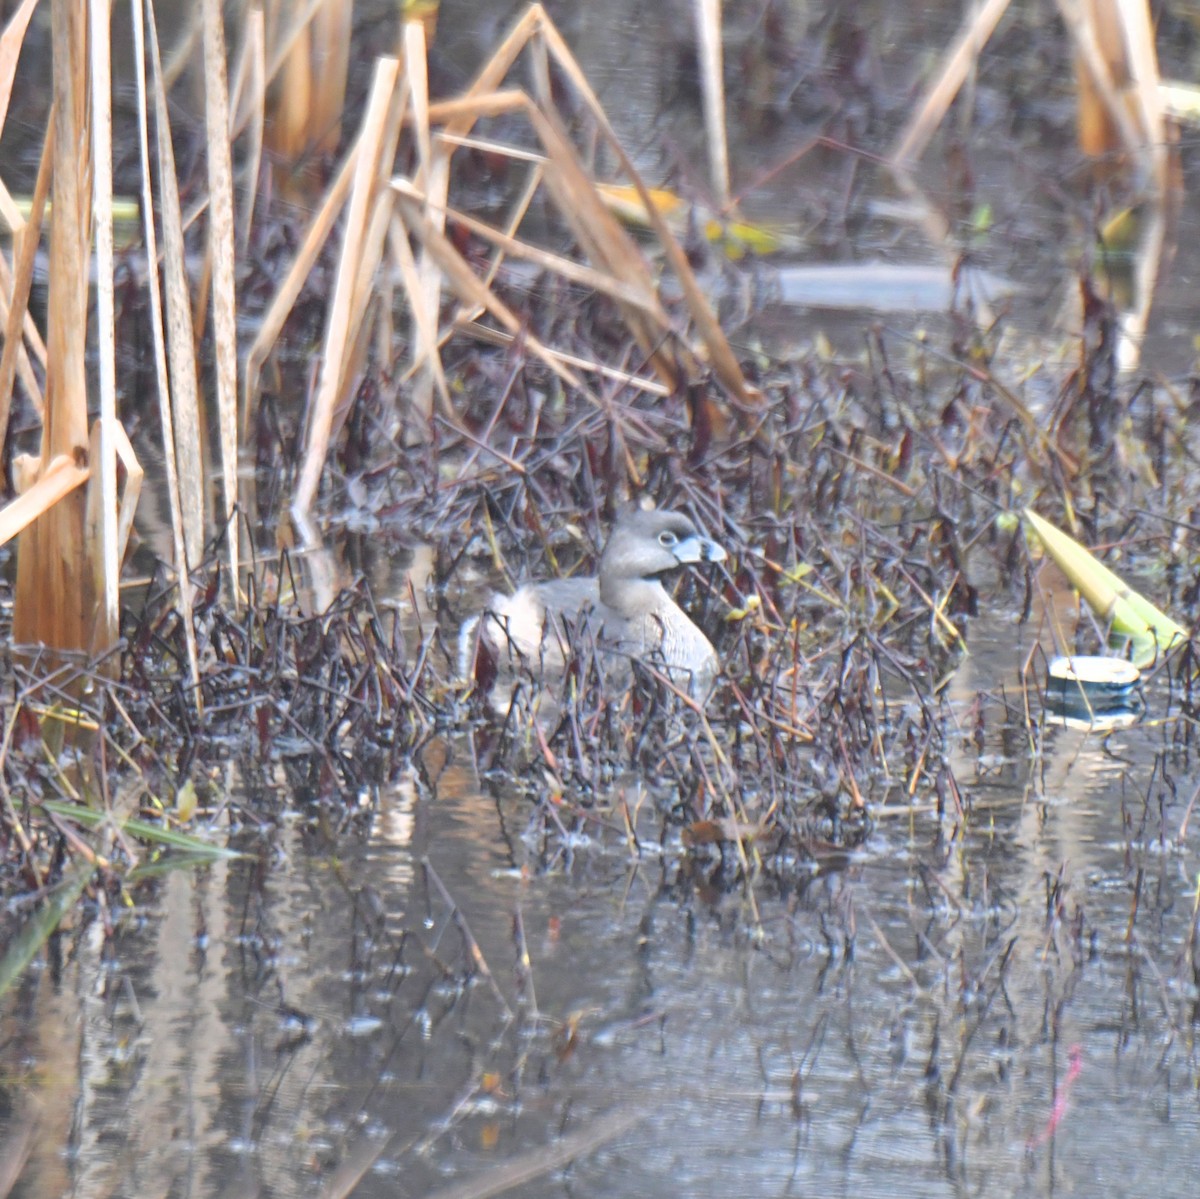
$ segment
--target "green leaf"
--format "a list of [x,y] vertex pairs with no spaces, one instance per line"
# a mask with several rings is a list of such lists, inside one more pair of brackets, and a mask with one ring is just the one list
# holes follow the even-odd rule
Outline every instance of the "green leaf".
[[179,832],[134,818],[119,821],[109,813],[68,802],[52,800],[44,800],[41,806],[61,817],[74,820],[88,828],[94,829],[113,819],[123,832],[138,839],[180,850],[187,853],[209,857],[236,858],[247,856],[240,852],[206,842],[197,837]]
[[52,933],[56,931],[64,916],[72,909],[95,872],[95,867],[89,863],[79,862],[71,869],[45,902],[28,920],[13,940],[0,962],[0,998],[10,989]]

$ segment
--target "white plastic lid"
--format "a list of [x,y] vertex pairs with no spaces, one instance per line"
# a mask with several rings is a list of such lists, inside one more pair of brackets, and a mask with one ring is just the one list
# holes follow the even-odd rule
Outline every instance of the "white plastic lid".
[[1098,655],[1072,655],[1053,658],[1048,665],[1048,672],[1051,679],[1079,683],[1086,687],[1091,686],[1116,688],[1132,686],[1140,679],[1140,671],[1130,662],[1120,658]]

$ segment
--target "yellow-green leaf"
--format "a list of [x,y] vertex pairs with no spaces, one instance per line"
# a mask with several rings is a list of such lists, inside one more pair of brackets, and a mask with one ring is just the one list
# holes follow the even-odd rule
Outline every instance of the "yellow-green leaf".
[[1116,632],[1132,638],[1135,665],[1147,666],[1162,652],[1188,639],[1187,631],[1128,585],[1075,540],[1027,508],[1025,516],[1050,555],[1093,611]]

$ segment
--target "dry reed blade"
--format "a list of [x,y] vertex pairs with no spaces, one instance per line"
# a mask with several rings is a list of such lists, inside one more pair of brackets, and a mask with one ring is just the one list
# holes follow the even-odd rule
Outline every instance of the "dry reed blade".
[[463,301],[477,306],[490,314],[512,335],[522,334],[526,349],[541,360],[569,386],[588,392],[581,378],[560,363],[535,336],[526,330],[523,323],[479,278],[445,235],[422,211],[425,197],[410,187],[405,180],[393,179],[392,186],[401,200],[399,208],[407,226],[421,241],[431,261],[439,268],[440,273]]
[[160,212],[162,221],[168,356],[176,460],[185,551],[185,560],[176,564],[183,579],[202,559],[205,536],[205,497],[200,405],[193,337],[193,322],[186,267],[186,256],[181,210],[154,9],[152,2],[146,8],[149,36],[148,48],[154,83],[155,130]]
[[677,384],[677,366],[681,358],[690,375],[699,376],[699,365],[681,345],[664,348],[664,340],[671,331],[671,322],[658,301],[649,265],[634,241],[607,206],[580,163],[557,120],[538,105],[530,105],[530,120],[549,157],[544,177],[549,193],[589,259],[643,295],[638,305],[619,304],[627,326],[662,380],[673,389]]
[[924,99],[898,138],[889,156],[892,163],[901,167],[921,157],[930,139],[944,118],[949,108],[1009,5],[1010,0],[988,0],[970,13],[960,35],[946,52],[939,77],[926,93]]
[[[1123,142],[1107,106],[1105,97],[1084,62],[1082,53],[1077,45],[1074,56],[1077,139],[1081,150],[1092,159],[1108,164],[1122,152]],[[1115,0],[1082,0],[1082,5],[1075,8],[1078,19],[1086,25],[1108,72],[1115,81],[1125,82],[1126,49]]]
[[[571,370],[594,374],[628,388],[661,398],[672,394],[670,389],[658,379],[645,377],[623,369],[547,346],[541,346],[545,354],[563,367]],[[473,320],[459,320],[455,327],[466,331],[482,343],[502,347],[512,346],[518,339],[511,334],[479,323]]]
[[407,294],[417,337],[419,358],[429,364],[444,416],[453,417],[454,413],[440,355],[437,325],[431,324],[426,306],[413,301],[420,293],[420,279],[406,229],[393,211],[389,228],[389,243],[392,249],[393,260],[400,271],[401,280]]
[[103,596],[102,613],[105,626],[98,643],[106,647],[115,641],[119,627],[119,578],[116,427],[118,422],[116,403],[116,357],[113,226],[111,35],[111,7],[107,4],[93,3],[88,6],[90,21],[92,168],[97,274],[97,298],[100,416],[92,437],[92,476],[88,489],[88,551],[99,596]]
[[25,219],[15,201],[2,181],[0,179],[0,219],[7,228],[18,232],[23,226]]
[[[481,286],[490,288],[491,280],[505,255],[529,261],[570,281],[611,297],[619,303],[644,312],[650,319],[660,321],[665,325],[666,319],[653,294],[645,285],[631,284],[606,273],[541,249],[451,208],[448,215],[456,222],[494,244],[499,252]],[[547,357],[566,367],[593,371],[657,394],[669,394],[671,383],[659,384],[647,379],[542,345],[541,349]],[[480,329],[485,339],[497,344],[507,344],[515,333],[510,326],[507,334],[499,335],[494,330]],[[474,321],[481,308],[475,303],[472,313],[459,318],[459,327],[466,327],[463,321]],[[509,227],[518,223],[526,205],[523,201]],[[545,159],[537,157],[538,163],[544,163]]]
[[85,15],[56,0],[52,6],[56,130],[54,143],[52,186],[55,201],[52,214],[50,284],[48,299],[48,367],[42,460],[86,450],[88,439],[86,404],[86,326],[90,239],[88,216],[91,206],[89,139],[86,135],[88,109]]
[[[401,130],[408,107],[408,92],[402,85],[396,88],[396,102],[387,107],[387,121],[382,135],[374,186],[375,192],[371,214],[359,253],[359,260],[354,279],[350,305],[353,331],[351,341],[359,343],[365,353],[365,344],[361,333],[367,326],[368,308],[387,309],[390,318],[390,302],[383,305],[384,294],[376,289],[375,282],[393,215],[394,201],[386,180],[394,164]],[[348,362],[341,372],[338,395],[345,396],[353,369]],[[390,370],[392,349],[390,339],[382,348],[380,361]],[[358,350],[352,357],[358,358]]]
[[393,211],[393,203],[390,193],[384,190],[376,196],[363,240],[363,246],[357,272],[354,281],[349,309],[351,316],[347,343],[355,348],[342,365],[338,386],[338,402],[344,399],[351,384],[352,376],[357,374],[365,357],[364,333],[369,329],[368,313],[375,305],[375,281]]
[[1135,296],[1134,306],[1123,314],[1120,330],[1119,365],[1123,372],[1134,371],[1140,362],[1141,349],[1156,291],[1156,286],[1166,247],[1167,220],[1165,199],[1161,192],[1157,192],[1145,208],[1142,231],[1136,251],[1134,264]]
[[[469,329],[487,343],[505,345],[511,342],[511,335],[480,327],[473,324],[484,312],[478,305],[465,305],[460,302],[459,308],[443,332],[434,327],[432,333],[432,348],[429,352],[436,356],[434,369],[441,374],[440,349],[460,327]],[[529,177],[509,216],[506,236],[514,237],[541,185],[544,156],[531,154],[534,164]],[[504,251],[499,247],[493,255],[490,266],[482,277],[485,288],[491,288],[504,258]],[[418,370],[423,357],[419,353],[413,355],[414,363],[403,376],[405,382]],[[438,138],[460,145],[471,139],[452,137],[440,131]],[[446,415],[454,416],[448,395],[439,391]],[[418,293],[411,280],[406,279],[405,284],[411,296]],[[523,93],[516,93],[520,98],[521,106],[528,102]],[[567,356],[559,355],[565,360]]]
[[729,163],[725,116],[725,96],[724,92],[721,0],[695,0],[695,15],[697,28],[704,104],[704,115],[711,181],[717,201],[722,211],[728,208],[730,201]]
[[[461,114],[450,117],[446,132],[455,135],[469,131],[477,118],[470,105],[471,101],[494,92],[538,26],[540,8],[535,5],[520,17],[504,41],[483,66],[461,98],[465,106]],[[434,233],[440,235],[444,228],[444,213],[449,194],[451,150],[447,144],[441,143],[431,148],[422,190],[427,198],[428,207],[425,218]],[[436,326],[442,285],[441,270],[430,242],[424,240],[418,263],[419,291],[409,296],[414,312],[418,304],[424,308],[424,324]],[[417,359],[412,404],[418,419],[411,426],[419,437],[427,437],[432,403],[431,368],[422,376],[425,366],[423,359]],[[422,45],[425,36],[423,28],[419,37]],[[419,347],[418,333],[412,340]],[[415,34],[411,44],[418,44]]]
[[399,61],[392,58],[379,58],[360,135],[360,146],[347,213],[343,248],[328,317],[320,379],[309,422],[307,446],[292,504],[293,511],[299,518],[307,515],[315,499],[328,449],[353,314],[350,308],[366,227],[379,177],[380,158],[399,76]]
[[[25,321],[42,221],[51,179],[54,139],[55,115],[52,107],[46,133],[28,221],[24,225],[17,243],[11,301],[5,317],[5,334],[3,350],[0,354],[0,460],[3,456],[11,407],[12,391],[20,359],[24,358],[28,369],[21,329]],[[43,413],[42,397],[39,391],[35,394],[39,415]]]
[[[17,373],[40,417],[44,410],[44,399],[41,387],[34,373],[28,351],[31,351],[44,370],[47,362],[46,346],[32,317],[26,309],[20,331],[24,339],[24,345],[18,343]],[[0,253],[0,317],[7,323],[9,308],[8,297],[16,295],[16,282],[4,256]],[[40,228],[32,234],[31,248],[28,252],[36,257]],[[28,221],[22,220],[20,237],[24,237]],[[32,263],[28,269],[32,278]],[[46,155],[47,160],[53,156]]]
[[653,292],[652,280],[647,276],[632,283],[626,281],[609,272],[595,269],[521,240],[451,207],[446,211],[449,218],[469,231],[490,242],[507,256],[532,263],[584,288],[607,295],[619,303],[638,309],[646,316],[665,325],[667,317]]
[[229,110],[226,75],[225,38],[220,0],[204,0],[203,44],[204,48],[208,176],[209,184],[209,235],[214,274],[212,287],[218,416],[221,444],[225,532],[230,574],[229,585],[235,611],[239,600],[239,531],[235,523],[238,504],[237,337],[237,309],[234,257],[234,214]]
[[604,110],[558,30],[538,5],[534,5],[539,17],[539,29],[550,52],[593,116],[626,177],[632,182],[648,212],[650,223],[681,286],[691,315],[717,377],[735,399],[752,408],[761,407],[761,396],[747,385],[740,366],[694,273],[682,248],[654,204],[648,189],[622,145]]
[[4,129],[10,100],[13,80],[28,25],[39,0],[25,0],[10,19],[0,36],[0,134]]
[[0,545],[4,544],[77,488],[87,482],[90,473],[87,467],[78,466],[72,456],[60,455],[52,460],[36,481],[0,511]]
[[283,6],[276,6],[270,35],[277,44],[265,82],[269,87],[278,71],[279,81],[270,97],[272,118],[267,128],[268,141],[279,160],[300,168],[300,175],[305,174],[309,156],[334,150],[340,138],[349,61],[351,0],[322,0],[309,6],[284,34],[279,31]]
[[[538,155],[538,161],[534,162],[525,186],[515,202],[508,218],[505,236],[515,238],[543,181],[543,159]],[[504,250],[498,247],[493,255],[492,262],[483,277],[487,286],[492,288],[505,256]]]
[[248,353],[244,373],[243,432],[250,427],[262,367],[270,353],[349,194],[362,150],[360,137],[354,144],[307,230],[300,247],[282,283],[277,287]]
[[1120,134],[1127,153],[1148,196],[1135,260],[1135,294],[1128,311],[1122,314],[1118,352],[1119,367],[1127,373],[1138,365],[1166,243],[1166,205],[1170,182],[1170,160],[1154,35],[1146,0],[1112,0],[1080,6],[1077,0],[1059,0],[1059,7],[1076,41],[1077,56],[1086,71],[1080,78],[1081,139],[1086,119],[1099,127],[1103,116],[1085,117],[1085,98],[1094,91]]
[[[390,269],[379,272],[377,288],[370,301],[373,312],[369,325],[374,335],[376,361],[391,375],[394,369],[396,356],[395,303],[396,277]],[[384,232],[384,243],[390,241],[394,213],[389,213],[389,219]],[[385,249],[382,245],[380,249],[381,259]]]
[[[429,118],[431,125],[459,126],[465,118],[470,118],[470,124],[479,119],[507,114],[524,108],[528,101],[528,96],[522,89],[513,88],[504,90],[485,93],[481,95],[469,94],[431,103],[429,107]],[[439,137],[447,141],[464,141],[461,134],[444,129],[439,132]]]
[[252,226],[261,168],[265,112],[266,66],[265,59],[265,23],[261,5],[255,3],[246,15],[243,48],[235,78],[231,108],[230,137],[235,138],[249,127],[249,144],[243,169],[244,199],[238,222],[237,248],[245,255]]
[[405,21],[403,31],[404,69],[411,114],[411,122],[415,135],[418,165],[417,186],[427,188],[432,159],[429,108],[428,78],[424,21],[412,19]]
[[114,426],[114,449],[126,473],[125,485],[120,497],[117,518],[117,555],[119,563],[124,561],[144,477],[144,472],[122,424],[118,421]]
[[[230,101],[230,139],[236,139],[250,122],[265,86],[265,40],[265,19],[261,4],[256,1],[247,7],[241,44],[232,72],[229,89]],[[262,54],[262,72],[260,75],[255,61],[260,50]]]
[[[505,39],[479,71],[460,99],[465,104],[471,100],[495,92],[527,44],[545,24],[548,19],[541,4],[532,4],[517,20]],[[472,114],[469,119],[457,118],[450,123],[450,132],[463,133],[474,124],[476,118]]]

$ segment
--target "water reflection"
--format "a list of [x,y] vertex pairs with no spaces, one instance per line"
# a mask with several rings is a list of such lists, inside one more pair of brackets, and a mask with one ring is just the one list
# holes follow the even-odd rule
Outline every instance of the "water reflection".
[[[1145,725],[1106,738],[1047,730],[1039,754],[1013,754],[1012,729],[990,700],[983,743],[958,776],[970,805],[955,831],[931,808],[883,816],[870,846],[839,870],[778,880],[759,889],[760,937],[743,893],[708,889],[676,842],[632,860],[618,820],[594,819],[569,857],[548,854],[527,795],[481,788],[462,739],[436,740],[335,837],[318,809],[283,802],[273,820],[243,841],[254,857],[164,877],[105,937],[101,914],[63,936],[3,1007],[4,1070],[40,1114],[33,1154],[15,1194],[311,1193],[347,1160],[370,1163],[358,1195],[430,1194],[632,1106],[637,1123],[568,1167],[522,1184],[522,1195],[683,1193],[916,1194],[1186,1193],[1200,1160],[1200,1124],[1188,1038],[1195,1007],[1190,860],[1165,837],[1185,801],[1145,782],[1186,772],[1188,761]],[[1005,653],[1004,644],[971,656],[985,675]]]

